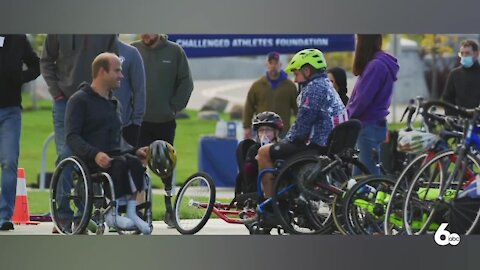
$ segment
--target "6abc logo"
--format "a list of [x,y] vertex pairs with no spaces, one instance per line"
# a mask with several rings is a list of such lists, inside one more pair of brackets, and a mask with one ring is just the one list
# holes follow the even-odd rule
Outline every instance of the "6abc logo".
[[441,246],[445,246],[449,244],[453,246],[459,245],[460,241],[460,236],[456,233],[451,233],[445,229],[448,225],[448,223],[442,223],[436,232],[435,231],[434,239],[437,244]]

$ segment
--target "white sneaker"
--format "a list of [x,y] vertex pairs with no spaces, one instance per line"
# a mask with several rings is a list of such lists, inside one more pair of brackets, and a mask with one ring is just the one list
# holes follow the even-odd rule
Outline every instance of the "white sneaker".
[[115,228],[118,227],[119,229],[126,230],[131,230],[135,229],[136,226],[133,220],[130,219],[130,218],[119,215],[118,214],[114,217],[112,208],[106,213],[105,217],[105,221],[106,221],[108,227],[113,228],[111,227]]

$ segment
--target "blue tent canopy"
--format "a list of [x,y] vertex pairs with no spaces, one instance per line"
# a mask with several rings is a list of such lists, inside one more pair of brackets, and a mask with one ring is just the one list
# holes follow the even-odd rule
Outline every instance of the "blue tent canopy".
[[265,55],[272,51],[276,51],[282,54],[292,54],[306,48],[316,48],[324,52],[353,51],[355,46],[354,35],[341,34],[335,35],[301,35],[297,34],[283,35],[247,35],[225,34],[217,35],[209,34],[205,35],[193,34],[183,34],[179,35],[173,34],[169,34],[169,40],[176,42],[183,47],[188,57],[192,58],[197,57],[211,57],[234,56],[259,55]]

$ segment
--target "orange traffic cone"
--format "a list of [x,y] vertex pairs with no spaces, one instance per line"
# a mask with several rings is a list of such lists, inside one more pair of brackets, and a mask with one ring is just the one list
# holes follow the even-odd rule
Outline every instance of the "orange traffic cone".
[[19,224],[36,225],[40,223],[35,221],[30,221],[30,218],[28,202],[26,185],[25,174],[24,168],[18,168],[17,175],[17,187],[15,204],[15,208],[12,220],[15,224]]

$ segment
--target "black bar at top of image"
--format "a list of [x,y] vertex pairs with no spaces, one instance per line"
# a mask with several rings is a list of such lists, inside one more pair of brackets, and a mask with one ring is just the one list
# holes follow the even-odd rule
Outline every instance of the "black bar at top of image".
[[80,0],[1,0],[0,32],[11,33],[133,33],[148,32],[190,34],[226,34],[230,33],[241,34],[275,34],[296,33],[309,34],[322,33],[326,34],[375,33],[479,33],[478,25],[475,21],[479,14],[478,1],[472,0],[341,0],[202,0],[195,1],[189,0]]

